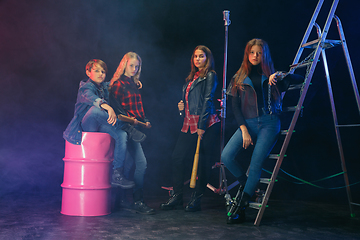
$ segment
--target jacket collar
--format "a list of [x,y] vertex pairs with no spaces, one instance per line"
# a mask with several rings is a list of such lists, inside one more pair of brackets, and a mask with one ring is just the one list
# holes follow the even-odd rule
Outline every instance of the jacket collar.
[[206,76],[202,77],[204,78],[199,77],[193,81],[193,82],[190,88],[189,92],[199,83],[205,80],[206,78]]
[[[189,91],[190,91],[200,82],[204,81],[207,77],[208,76],[203,76],[205,77],[200,78],[202,77],[199,77],[193,81],[192,80],[192,84]],[[184,92],[190,82],[186,82],[183,86],[183,90]]]
[[105,81],[101,82],[99,86],[97,83],[95,83],[90,77],[87,82],[90,82],[91,83],[98,88],[101,87],[103,87],[105,83]]
[[[246,84],[247,84],[253,87],[254,88],[253,84],[250,78],[248,77],[245,78],[243,83]],[[264,75],[262,75],[261,83],[263,86],[264,80],[265,82],[268,78]]]

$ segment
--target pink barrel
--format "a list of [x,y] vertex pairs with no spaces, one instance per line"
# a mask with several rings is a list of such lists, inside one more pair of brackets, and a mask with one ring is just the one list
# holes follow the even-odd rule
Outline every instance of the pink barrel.
[[97,216],[106,215],[111,213],[111,195],[110,174],[111,164],[113,160],[114,141],[110,135],[106,133],[92,132],[83,132],[81,145],[75,145],[65,141],[64,173],[62,186],[62,202],[61,213],[66,215],[79,216]]

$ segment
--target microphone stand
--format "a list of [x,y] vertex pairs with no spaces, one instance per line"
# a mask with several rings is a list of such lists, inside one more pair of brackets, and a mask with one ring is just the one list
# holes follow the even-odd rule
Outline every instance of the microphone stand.
[[[228,26],[229,26],[231,22],[229,18],[230,12],[231,11],[225,10],[223,12],[223,20],[225,21],[224,26],[225,24],[225,32],[224,55],[223,78],[223,84],[220,115],[221,119],[221,134],[220,139],[221,147],[220,151],[221,153],[224,147],[225,137],[225,130],[226,108],[226,79],[227,61],[228,39]],[[222,163],[220,158],[220,162],[215,164],[212,168],[214,169],[216,167],[220,167],[219,182],[219,188],[216,189],[216,188],[209,184],[206,186],[214,192],[220,194],[224,194],[225,192],[225,198],[227,203],[227,205],[230,200],[231,202],[231,197],[228,191],[227,181],[225,173],[225,167],[223,163]]]
[[222,91],[221,108],[221,153],[225,145],[224,144],[225,124],[226,114],[226,84],[227,62],[228,42],[228,27],[231,23],[230,18],[229,20],[230,11],[224,9],[223,14],[223,20],[226,22],[224,23],[225,29],[225,35],[224,52],[224,56],[223,75],[223,87]]

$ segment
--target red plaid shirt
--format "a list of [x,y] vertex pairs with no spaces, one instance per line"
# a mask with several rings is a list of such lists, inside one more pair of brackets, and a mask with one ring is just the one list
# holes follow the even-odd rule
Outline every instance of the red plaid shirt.
[[122,108],[126,111],[128,116],[130,117],[134,117],[140,120],[144,120],[145,118],[145,113],[144,113],[142,100],[138,88],[132,79],[123,75],[116,81],[115,81],[112,87],[115,99],[120,103],[121,103]]
[[[192,134],[196,133],[198,128],[197,127],[199,119],[199,115],[190,115],[189,108],[188,97],[190,88],[194,81],[195,80],[199,77],[200,73],[201,72],[197,72],[194,76],[193,80],[190,82],[188,84],[185,95],[185,115],[183,125],[181,131],[185,133],[187,132],[190,127],[190,129],[191,134]],[[207,124],[207,128],[220,121],[216,114],[212,114],[211,116],[210,114]]]

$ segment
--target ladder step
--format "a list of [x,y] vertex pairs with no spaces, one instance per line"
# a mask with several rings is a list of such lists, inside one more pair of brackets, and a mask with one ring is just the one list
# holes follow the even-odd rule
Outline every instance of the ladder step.
[[358,203],[351,202],[349,203],[356,206],[360,206],[360,204]]
[[[286,130],[281,130],[280,133],[282,135],[288,135],[286,134],[290,131]],[[293,130],[293,134],[295,131],[296,130]]]
[[[291,112],[292,111],[296,111],[297,107],[298,106],[293,106],[291,107],[287,107],[282,110],[284,111]],[[302,106],[301,108],[303,109],[305,107]]]
[[[280,156],[280,154],[269,154],[268,158],[270,159],[274,159],[277,160]],[[287,155],[284,155],[285,158]]]
[[[328,49],[342,44],[341,40],[330,40],[326,39],[322,44],[321,48]],[[301,46],[304,48],[312,48],[312,49],[316,48],[320,40],[321,39],[317,39],[310,42],[306,43]]]
[[348,124],[346,125],[336,125],[337,128],[342,127],[359,127],[360,125],[360,124]]
[[292,90],[301,89],[303,85],[304,84],[293,84],[295,85],[290,85],[288,89],[286,90]]
[[[259,209],[262,207],[262,203],[250,202],[249,201],[249,206],[250,208]],[[268,205],[265,206],[268,207]]]
[[294,106],[290,107],[287,107],[282,110],[284,111],[288,111],[288,112],[292,111],[296,111],[296,107],[298,106]]
[[[259,181],[260,183],[269,184],[271,180],[270,178],[260,178]],[[279,180],[275,179],[275,183],[276,182]]]
[[279,154],[269,154],[269,159],[273,159],[277,160],[279,158]]
[[270,182],[270,178],[260,178],[259,181],[260,183],[269,184]]
[[291,65],[290,64],[290,68],[295,68],[293,67],[300,68],[305,67],[312,64],[312,62],[314,61],[311,60],[307,61],[303,63],[299,63]]
[[[290,85],[288,89],[286,90],[292,90],[301,89],[303,87],[304,83],[300,83],[302,84],[296,84]],[[312,83],[309,83],[309,85],[312,85]]]

